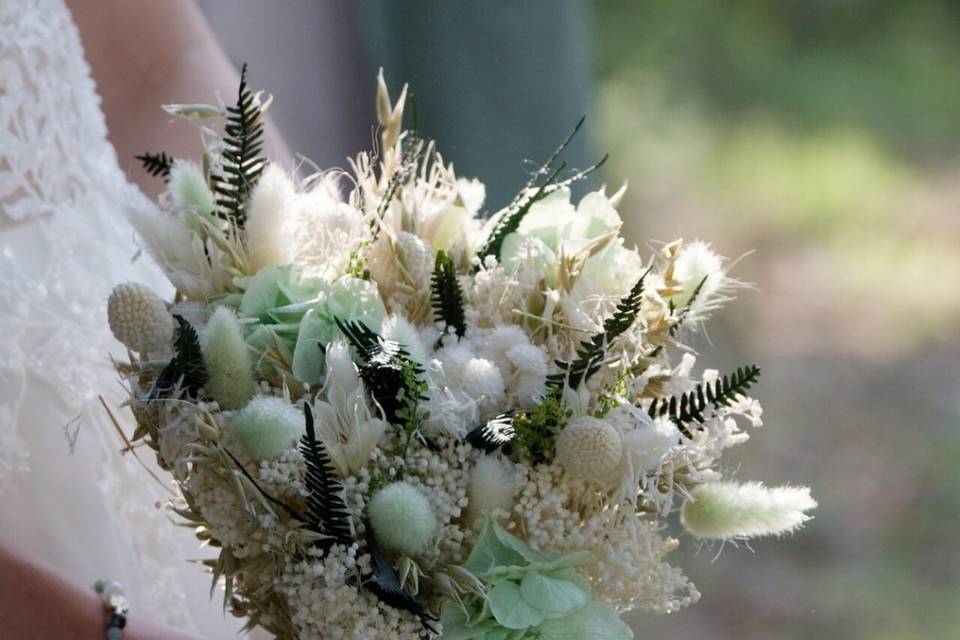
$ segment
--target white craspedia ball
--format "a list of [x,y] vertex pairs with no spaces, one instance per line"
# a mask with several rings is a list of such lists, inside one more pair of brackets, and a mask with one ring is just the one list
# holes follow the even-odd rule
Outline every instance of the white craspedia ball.
[[209,377],[205,387],[208,393],[220,404],[221,408],[230,410],[242,407],[255,393],[255,382],[253,374],[253,364],[249,348],[245,341],[240,323],[234,311],[228,307],[222,306],[217,308],[211,317],[202,335],[201,344],[205,364]]
[[432,545],[438,530],[437,518],[427,498],[413,486],[406,482],[396,482],[383,488],[375,494],[368,504],[369,519],[378,543],[386,550],[412,557],[420,555]]
[[618,467],[622,456],[622,448],[621,437],[615,428],[604,420],[589,416],[582,416],[570,422],[556,438],[556,452],[557,462],[574,478],[597,482],[604,484]]
[[304,418],[300,411],[282,398],[267,396],[256,396],[243,409],[232,418],[229,424],[229,431],[248,455],[257,460],[273,460],[278,458],[287,450],[294,447],[305,430]]
[[130,349],[141,354],[163,352],[170,349],[174,331],[174,320],[162,299],[149,288],[141,284],[129,282],[116,286],[110,294],[108,302],[108,320],[111,331],[118,340]]
[[518,485],[518,475],[509,462],[497,456],[487,455],[479,458],[471,470],[468,488],[468,517],[470,521],[475,521],[486,513],[494,511],[510,512],[514,503],[514,495]]

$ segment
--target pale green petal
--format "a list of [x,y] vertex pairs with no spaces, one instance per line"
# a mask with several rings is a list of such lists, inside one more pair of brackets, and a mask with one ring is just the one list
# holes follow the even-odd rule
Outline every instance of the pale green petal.
[[328,320],[319,316],[315,309],[310,309],[303,318],[300,326],[293,357],[292,373],[298,381],[308,384],[321,384],[324,378],[325,362],[324,353],[321,345],[329,344],[332,334],[332,325]]
[[571,613],[585,606],[590,601],[589,594],[572,582],[544,575],[534,572],[529,572],[523,578],[520,588],[520,593],[524,601],[536,609],[553,613]]
[[604,192],[602,190],[589,193],[582,198],[577,208],[578,215],[574,232],[575,236],[590,239],[598,237],[609,231],[620,228],[622,221],[621,217],[611,204]]
[[525,563],[524,557],[513,549],[503,544],[498,538],[495,531],[496,524],[493,519],[487,516],[480,534],[466,562],[463,566],[476,576],[480,576],[492,568],[502,566],[511,566],[520,565]]
[[544,612],[532,606],[521,597],[520,589],[514,582],[504,582],[493,587],[488,594],[490,610],[499,624],[510,629],[523,629],[541,624],[546,617]]

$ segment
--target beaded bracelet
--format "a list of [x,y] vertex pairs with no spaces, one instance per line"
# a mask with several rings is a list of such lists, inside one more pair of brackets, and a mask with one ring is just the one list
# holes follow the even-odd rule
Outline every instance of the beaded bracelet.
[[107,640],[121,640],[123,636],[123,630],[126,626],[129,603],[125,596],[122,585],[116,581],[99,580],[94,584],[94,589],[104,603],[104,607],[107,613],[107,620],[105,628],[105,636]]

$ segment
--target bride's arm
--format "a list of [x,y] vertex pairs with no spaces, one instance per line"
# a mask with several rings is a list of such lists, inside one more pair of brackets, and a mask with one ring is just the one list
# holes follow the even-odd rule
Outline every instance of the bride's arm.
[[[83,588],[69,581],[41,563],[28,559],[6,545],[0,539],[0,636],[7,638],[43,638],[49,640],[100,640],[105,637],[106,614],[100,599],[90,587]],[[133,608],[124,633],[124,640],[191,640],[193,637],[174,630],[158,627],[137,618],[135,610],[136,603],[132,603]]]
[[[130,177],[150,195],[155,195],[162,185],[143,171],[133,157],[145,151],[164,152],[177,157],[198,157],[200,149],[198,132],[187,123],[175,122],[159,106],[169,103],[213,103],[218,91],[228,105],[234,101],[239,75],[220,45],[194,0],[166,0],[162,2],[132,2],[128,0],[67,0],[82,39],[103,103],[110,139],[117,150],[121,165]],[[275,128],[267,123],[265,153],[288,169],[293,165],[289,152]]]

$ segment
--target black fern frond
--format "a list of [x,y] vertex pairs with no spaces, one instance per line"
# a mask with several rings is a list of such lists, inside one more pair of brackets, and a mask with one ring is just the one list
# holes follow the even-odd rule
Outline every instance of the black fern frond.
[[306,529],[325,537],[317,543],[327,549],[334,544],[353,544],[353,535],[349,511],[343,499],[343,487],[337,477],[335,468],[323,443],[316,438],[314,418],[309,402],[304,402],[305,432],[300,441],[300,450],[304,457],[305,465],[305,485],[308,493],[304,517]]
[[399,343],[384,339],[361,322],[343,321],[338,318],[334,320],[340,330],[354,348],[360,361],[358,367],[360,376],[373,399],[383,410],[389,422],[396,425],[405,422],[403,412],[410,400],[416,401],[426,400],[417,382],[424,372],[422,368],[410,359],[408,352]]
[[246,82],[246,63],[242,68],[236,106],[227,107],[227,120],[221,156],[221,174],[211,176],[212,185],[218,205],[218,215],[242,227],[245,221],[247,201],[267,162],[260,154],[263,144],[264,124],[263,109],[256,95],[251,92]]
[[474,447],[482,450],[486,453],[490,453],[498,449],[507,448],[516,436],[516,431],[513,425],[513,412],[506,412],[499,415],[480,426],[470,431],[465,438],[466,442]]
[[503,241],[510,233],[515,232],[532,205],[546,197],[549,193],[568,186],[585,178],[605,163],[608,157],[605,155],[599,162],[565,179],[558,179],[567,165],[561,163],[555,170],[552,166],[579,131],[585,121],[583,116],[568,136],[547,160],[531,177],[515,198],[503,210],[496,214],[496,221],[487,239],[478,252],[481,261],[488,256],[499,256]]
[[692,437],[691,426],[695,424],[702,424],[706,419],[704,413],[709,407],[714,409],[724,406],[728,406],[737,396],[742,395],[756,382],[760,374],[760,368],[755,365],[737,368],[734,373],[720,377],[714,383],[697,385],[692,391],[676,396],[654,399],[647,410],[650,417],[669,416],[686,438]]
[[576,354],[576,359],[571,362],[557,361],[560,371],[547,377],[547,389],[556,396],[561,395],[565,385],[569,385],[572,389],[576,389],[581,383],[594,374],[602,367],[608,349],[613,340],[628,330],[635,322],[640,310],[643,294],[645,279],[650,270],[648,269],[624,298],[620,300],[613,314],[603,322],[603,330],[591,337],[589,341],[582,343]]
[[177,388],[184,390],[187,396],[191,398],[196,397],[199,391],[207,381],[208,377],[198,336],[195,329],[181,315],[173,315],[179,326],[177,337],[174,344],[175,355],[161,372],[154,384],[148,396],[149,401],[170,397]]
[[429,623],[436,622],[436,618],[428,614],[424,608],[402,584],[396,571],[383,552],[378,544],[371,524],[367,520],[366,525],[366,537],[367,551],[371,558],[371,573],[363,578],[363,586],[385,604],[393,608],[410,612],[419,618],[424,627],[432,633],[438,633]]
[[466,323],[464,311],[463,293],[457,277],[456,268],[452,259],[441,249],[437,254],[432,279],[432,290],[431,301],[435,316],[445,324],[446,328],[454,327],[457,337],[462,338],[466,330]]
[[134,158],[140,161],[144,170],[154,177],[161,176],[165,179],[169,179],[172,166],[174,159],[163,152],[156,154],[146,152]]

